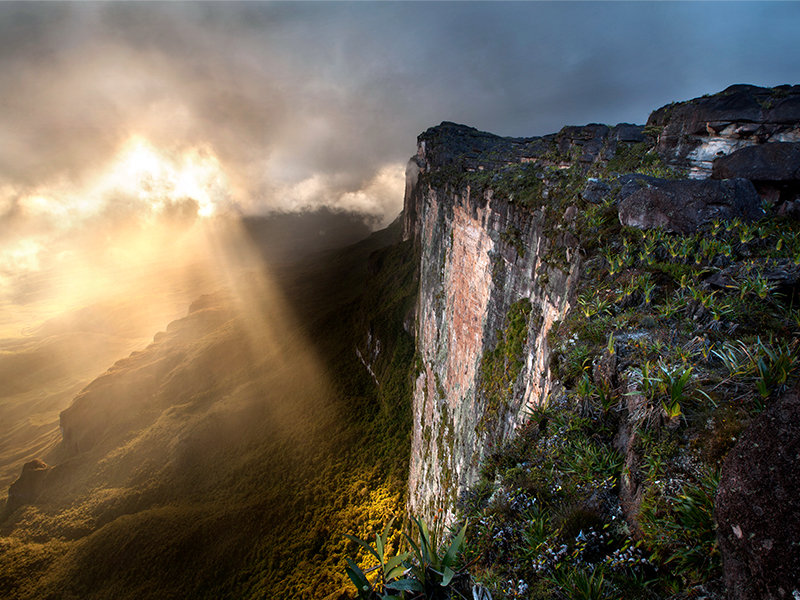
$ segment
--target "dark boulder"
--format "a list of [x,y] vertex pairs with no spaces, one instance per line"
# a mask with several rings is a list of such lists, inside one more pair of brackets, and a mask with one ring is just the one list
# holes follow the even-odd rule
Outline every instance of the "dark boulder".
[[684,234],[694,233],[715,219],[728,220],[738,217],[750,221],[763,217],[760,198],[751,182],[744,179],[718,180],[667,180],[639,177],[629,179],[623,186],[619,202],[619,219],[622,224],[643,229],[662,228],[668,231]]
[[752,181],[771,182],[784,182],[800,179],[800,143],[774,142],[759,145],[746,147],[736,151],[727,156],[721,157],[714,161],[712,169],[712,178],[717,179],[745,178]]
[[558,150],[563,156],[577,154],[579,162],[586,163],[592,163],[600,156],[610,132],[610,127],[600,124],[589,124],[585,126],[566,126],[556,135],[555,139]]
[[584,200],[594,204],[600,204],[611,193],[611,186],[607,183],[599,179],[593,178],[589,178],[586,186],[581,195]]
[[800,490],[800,396],[795,390],[760,415],[742,435],[725,460],[715,503],[715,519],[718,526],[718,540],[723,562],[724,578],[730,600],[790,600],[800,596]]
[[644,133],[644,126],[625,123],[621,123],[612,128],[609,135],[609,139],[610,139],[622,142],[637,143],[646,141],[646,137]]
[[426,170],[432,170],[452,166],[464,171],[471,171],[483,169],[495,169],[514,163],[518,163],[537,158],[550,150],[550,143],[539,137],[525,138],[502,137],[467,126],[449,122],[443,122],[438,126],[432,127],[418,136],[417,141],[419,166]]
[[637,173],[631,173],[620,176],[616,182],[621,186],[616,200],[620,202],[644,187],[651,186],[658,186],[662,180],[658,178]]
[[786,201],[779,207],[777,213],[776,213],[778,217],[791,219],[800,220],[800,202],[794,201]]

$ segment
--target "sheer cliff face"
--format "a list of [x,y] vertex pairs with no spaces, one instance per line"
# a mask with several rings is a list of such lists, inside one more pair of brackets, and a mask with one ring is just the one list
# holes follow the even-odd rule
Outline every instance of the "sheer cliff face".
[[[434,183],[431,176],[440,168],[431,157],[437,150],[421,139],[418,154],[409,164],[406,193],[404,235],[415,240],[421,251],[420,291],[417,312],[417,348],[420,355],[413,399],[414,423],[409,485],[409,506],[411,513],[432,521],[452,522],[457,496],[477,479],[480,461],[493,447],[509,437],[524,417],[525,410],[545,400],[549,389],[547,334],[553,323],[565,314],[578,271],[578,256],[567,247],[556,249],[543,233],[545,219],[540,211],[520,210],[510,203],[494,198],[491,192],[475,194],[469,187],[458,188]],[[486,369],[481,367],[484,354],[495,349],[502,340],[514,304],[529,299],[520,366],[504,372],[501,397],[491,397]]]

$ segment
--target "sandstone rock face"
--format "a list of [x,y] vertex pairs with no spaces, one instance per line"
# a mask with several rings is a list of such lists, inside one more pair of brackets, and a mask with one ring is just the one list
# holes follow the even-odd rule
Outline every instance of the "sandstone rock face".
[[[409,162],[403,218],[405,240],[414,240],[421,257],[419,300],[414,314],[417,349],[421,358],[413,396],[414,420],[409,481],[409,511],[429,522],[453,522],[457,497],[478,479],[480,461],[512,435],[525,418],[525,409],[543,401],[554,386],[549,371],[548,331],[569,312],[580,267],[580,241],[569,223],[579,220],[579,203],[561,205],[555,217],[536,203],[548,202],[547,188],[524,208],[494,195],[490,188],[512,164],[536,162],[544,174],[570,167],[602,178],[588,179],[581,194],[584,201],[597,204],[615,198],[623,225],[663,229],[682,234],[695,233],[715,219],[757,220],[763,216],[762,203],[782,201],[788,217],[794,212],[794,197],[784,197],[785,177],[796,177],[794,150],[800,141],[800,86],[767,89],[734,85],[718,95],[668,106],[653,112],[646,128],[634,125],[565,127],[559,133],[538,138],[503,138],[448,122],[419,135],[417,153]],[[531,302],[522,367],[509,384],[507,396],[499,406],[491,405],[481,360],[499,345],[508,314],[522,298]],[[620,149],[655,140],[655,150],[668,167],[686,172],[691,178],[677,181],[636,174],[611,173],[607,165]],[[737,550],[743,558],[727,558],[727,563],[745,565],[751,574],[762,567],[752,544]],[[634,504],[641,499],[635,482],[623,483],[623,503]],[[613,364],[598,364],[593,374],[597,382],[613,377]],[[777,532],[759,542],[765,553],[784,539]],[[770,514],[779,523],[783,509],[797,515],[796,505],[785,502]],[[795,453],[797,434],[783,442],[787,453]],[[743,524],[729,522],[727,532],[743,531]],[[624,453],[632,442],[629,435],[618,442]],[[483,178],[464,173],[498,170]],[[708,179],[717,160],[716,172],[721,179]],[[774,281],[790,286],[790,275]],[[482,180],[480,191],[468,186]],[[789,599],[795,589],[782,588]]]
[[692,233],[716,219],[725,220],[740,218],[747,220],[756,220],[762,216],[761,200],[752,183],[744,179],[718,181],[714,180],[664,180],[637,176],[624,185],[620,194],[619,207],[619,219],[623,225],[646,229],[661,227],[668,231],[684,234]]
[[[562,318],[569,306],[569,298],[578,274],[579,254],[568,248],[553,249],[565,258],[566,270],[548,266],[542,255],[552,245],[543,235],[543,216],[494,198],[491,192],[476,194],[469,190],[426,184],[424,179],[411,177],[407,182],[405,215],[415,215],[415,219],[406,219],[405,239],[414,238],[421,248],[420,290],[416,329],[417,343],[424,369],[417,376],[413,401],[414,422],[409,483],[409,506],[411,513],[432,522],[439,518],[451,523],[458,495],[477,480],[479,463],[493,445],[508,439],[522,419],[524,409],[545,399],[549,386],[547,334],[555,320]],[[490,408],[481,390],[481,359],[485,351],[494,349],[511,305],[526,297],[532,303],[524,362],[507,404]],[[435,168],[446,154],[430,143],[433,136],[447,133],[428,131],[420,137],[420,151],[415,160],[422,172]]]
[[800,179],[800,143],[778,142],[743,148],[727,156],[721,157],[713,163],[712,174],[713,179],[721,179],[744,178],[752,181],[767,182],[780,182],[795,181]]
[[690,178],[705,178],[711,175],[712,167],[715,160],[745,147],[768,142],[800,142],[800,86],[780,86],[773,89],[747,85],[734,85],[718,94],[689,101],[667,105],[653,112],[648,120],[648,126],[662,127],[656,150],[669,165],[689,171]]
[[780,600],[800,597],[800,545],[797,540],[800,529],[800,396],[796,389],[764,412],[744,433],[725,459],[715,505],[715,517],[718,527],[718,541],[722,556],[725,582],[731,600]]

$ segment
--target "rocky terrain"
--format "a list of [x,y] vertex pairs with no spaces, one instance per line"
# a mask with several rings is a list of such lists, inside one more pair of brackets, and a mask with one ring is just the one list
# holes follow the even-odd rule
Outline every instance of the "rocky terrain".
[[[419,135],[417,155],[409,162],[403,234],[420,248],[420,288],[416,324],[419,358],[415,385],[409,511],[432,522],[472,520],[472,548],[484,586],[496,597],[679,597],[782,598],[800,594],[794,566],[799,555],[787,532],[797,530],[790,497],[798,491],[792,467],[794,414],[790,397],[780,400],[796,381],[800,252],[797,220],[800,87],[761,88],[737,85],[715,95],[666,106],[654,112],[646,125],[567,127],[557,134],[536,138],[502,138],[448,122]],[[779,494],[783,499],[757,509],[761,495]],[[755,474],[755,464],[768,464],[769,477]],[[767,434],[773,439],[769,448],[754,441]],[[773,533],[767,523],[789,524]]]

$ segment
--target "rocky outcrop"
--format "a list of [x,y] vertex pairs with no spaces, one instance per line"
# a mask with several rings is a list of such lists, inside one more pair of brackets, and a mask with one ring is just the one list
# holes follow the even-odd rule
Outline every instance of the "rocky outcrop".
[[450,122],[443,122],[439,126],[430,128],[418,137],[417,148],[417,158],[422,167],[429,170],[452,166],[466,170],[479,170],[496,168],[514,162],[518,163],[540,157],[550,149],[549,140],[541,137],[517,138],[502,137],[470,127]]
[[35,459],[24,464],[19,478],[11,484],[8,491],[8,495],[4,509],[0,513],[0,523],[18,508],[24,505],[34,502],[38,496],[40,487],[43,480],[50,469],[48,465],[41,460]]
[[684,234],[693,233],[715,220],[731,220],[737,217],[747,221],[756,220],[762,216],[761,200],[752,183],[745,179],[717,180],[667,180],[632,176],[619,195],[619,219],[622,224],[643,229],[662,228],[667,231]]
[[795,390],[768,409],[745,431],[725,460],[716,499],[715,516],[718,527],[718,541],[723,560],[724,578],[731,600],[780,600],[800,597],[800,547],[797,542],[800,529],[800,471],[797,467],[800,460],[800,394]]
[[770,142],[800,142],[800,86],[779,86],[771,89],[748,85],[734,85],[717,94],[684,102],[667,105],[653,112],[648,120],[647,126],[661,128],[656,149],[660,156],[671,166],[688,171],[691,178],[710,177],[715,160],[745,147]]
[[800,143],[775,142],[775,143],[747,147],[715,160],[712,169],[712,178],[717,179],[745,178],[752,181],[763,182],[784,182],[800,180]]
[[765,144],[743,148],[727,156],[720,157],[713,162],[712,177],[716,179],[745,178],[753,182],[761,197],[771,205],[778,205],[781,216],[796,216],[795,204],[800,196],[800,143],[779,142]]
[[585,126],[572,126],[564,127],[559,133],[552,137],[557,148],[560,158],[568,158],[586,166],[602,161],[607,161],[615,156],[620,142],[627,143],[640,143],[646,140],[643,126],[628,124],[619,124],[613,127],[599,124],[590,124]]
[[[478,479],[480,461],[515,433],[529,409],[544,401],[557,383],[550,378],[548,332],[569,313],[581,266],[581,227],[598,227],[615,203],[622,225],[693,234],[716,220],[758,221],[763,215],[764,200],[775,191],[761,184],[792,181],[795,147],[800,140],[800,86],[768,89],[751,86],[734,86],[717,95],[668,106],[654,112],[646,127],[630,125],[565,127],[559,133],[535,138],[503,138],[449,122],[430,129],[418,137],[418,151],[408,164],[403,224],[405,240],[412,240],[420,258],[419,298],[414,314],[418,360],[413,399],[413,428],[408,500],[410,512],[431,522],[453,522],[457,497]],[[795,273],[785,265],[775,265],[774,285],[786,288],[796,284]],[[610,383],[616,370],[611,365],[597,364],[593,374],[596,382]],[[746,275],[729,271],[716,284],[726,286]],[[623,504],[638,503],[639,493],[631,486],[626,500],[623,488]],[[511,337],[520,349],[519,361],[505,350]],[[630,435],[619,443],[621,451],[629,450]],[[502,354],[507,363],[495,363]],[[793,204],[785,201],[787,215]],[[662,178],[682,175],[680,180]]]

